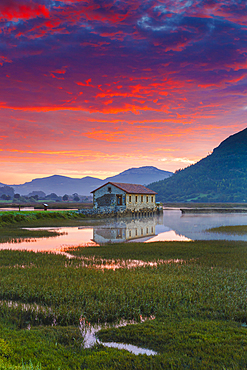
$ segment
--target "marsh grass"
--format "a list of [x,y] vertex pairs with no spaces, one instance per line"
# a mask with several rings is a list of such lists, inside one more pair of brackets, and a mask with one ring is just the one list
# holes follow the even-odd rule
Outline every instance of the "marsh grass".
[[60,235],[62,234],[58,231],[52,230],[34,230],[18,229],[9,227],[5,227],[1,229],[0,230],[0,243],[17,243],[23,241],[23,240],[30,241],[31,237],[33,240],[34,238],[55,237]]
[[85,217],[81,214],[79,214],[73,211],[58,211],[54,212],[30,211],[22,211],[20,212],[15,211],[11,212],[0,212],[0,243],[13,242],[17,243],[25,240],[29,240],[32,238],[53,237],[60,235],[60,231],[50,230],[31,230],[23,229],[23,227],[39,227],[46,226],[50,227],[61,226],[70,226],[81,225]]
[[[1,336],[12,352],[8,355],[2,355],[2,361],[14,366],[19,366],[23,361],[27,366],[32,359],[33,365],[48,369],[138,369],[245,369],[247,364],[246,351],[246,328],[240,325],[247,323],[247,302],[246,298],[247,282],[247,243],[241,242],[209,241],[193,242],[133,243],[117,244],[100,247],[78,248],[70,252],[80,257],[84,256],[111,259],[138,259],[148,261],[156,261],[160,259],[182,259],[186,262],[182,264],[170,263],[154,267],[141,267],[112,271],[81,267],[81,259],[68,259],[61,255],[6,250],[0,252],[0,310]],[[122,341],[156,350],[161,354],[153,357],[142,355],[136,356],[124,351],[96,346],[91,349],[83,349],[77,330],[81,317],[91,323],[117,322],[122,319],[139,321],[139,325],[113,330],[99,332],[99,338],[110,341]],[[147,317],[156,316],[152,322],[140,323],[140,316]],[[9,305],[10,300],[16,304]]]
[[162,321],[148,321],[142,324],[132,325],[120,328],[113,328],[100,331],[97,336],[101,340],[105,342],[113,341],[134,344],[143,347],[150,348],[162,354],[165,360],[172,358],[182,362],[185,352],[189,366],[198,364],[199,366],[206,364],[214,368],[222,368],[222,365],[232,358],[232,364],[237,363],[244,367],[247,365],[247,329],[234,322],[227,322],[208,320],[200,320],[193,318],[186,318],[178,319],[174,318],[174,320],[169,319]]
[[119,243],[100,246],[88,247],[65,248],[64,250],[77,257],[94,257],[108,260],[112,259],[119,260],[125,260],[129,259],[147,261],[152,261],[178,259],[185,261],[191,265],[197,265],[211,267],[218,267],[236,269],[246,269],[247,263],[247,242],[222,241],[202,241],[180,242],[164,242],[142,243]]
[[219,227],[211,228],[205,231],[208,231],[206,232],[224,233],[229,234],[242,235],[246,235],[247,233],[247,225],[236,225],[234,226],[223,226]]
[[7,227],[14,226],[18,227],[29,226],[56,226],[58,220],[60,225],[62,221],[66,222],[76,220],[80,220],[86,217],[83,214],[77,213],[74,211],[56,211],[52,212],[52,211],[47,212],[43,211],[20,211],[22,212],[14,211],[0,212],[0,227]]

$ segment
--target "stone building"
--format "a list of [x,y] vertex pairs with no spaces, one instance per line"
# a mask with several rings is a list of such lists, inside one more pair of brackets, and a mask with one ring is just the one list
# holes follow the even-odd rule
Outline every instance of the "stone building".
[[93,204],[96,209],[103,209],[107,211],[121,212],[125,211],[136,212],[142,211],[152,212],[156,210],[155,196],[157,193],[149,189],[144,186],[136,184],[130,184],[111,182],[109,182],[91,192],[93,193]]

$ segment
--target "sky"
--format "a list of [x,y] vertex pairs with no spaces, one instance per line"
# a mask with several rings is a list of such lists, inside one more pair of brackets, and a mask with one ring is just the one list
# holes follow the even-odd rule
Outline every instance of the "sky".
[[186,167],[206,156],[227,137],[247,127],[247,1],[179,0],[60,0],[0,0],[0,182],[7,184],[20,184],[38,177],[43,177],[55,174],[79,178],[87,176],[106,178],[133,167],[150,166],[173,172],[178,169]]

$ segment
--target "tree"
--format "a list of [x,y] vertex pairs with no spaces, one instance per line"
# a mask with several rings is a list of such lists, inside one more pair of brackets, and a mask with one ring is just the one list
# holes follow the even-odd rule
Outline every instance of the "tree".
[[73,196],[73,200],[77,202],[80,200],[80,199],[77,193],[74,193]]
[[68,201],[69,197],[66,193],[62,198],[64,202],[65,201]]
[[48,195],[45,197],[45,199],[50,200],[55,200],[59,199],[58,195],[54,193],[52,193]]
[[9,200],[10,198],[11,200],[14,196],[14,189],[12,187],[6,186],[2,186],[4,187],[0,187],[0,195],[6,194],[4,195],[10,196]]
[[20,197],[20,195],[21,194],[18,193],[14,194],[14,199],[18,199],[19,201]]

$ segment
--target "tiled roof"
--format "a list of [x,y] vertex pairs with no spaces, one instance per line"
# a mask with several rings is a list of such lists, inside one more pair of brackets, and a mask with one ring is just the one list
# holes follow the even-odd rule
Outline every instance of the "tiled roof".
[[109,182],[92,191],[92,193],[106,185],[111,184],[126,192],[126,193],[133,194],[149,194],[153,195],[158,194],[150,189],[149,189],[142,185],[136,184],[117,183],[115,182]]

